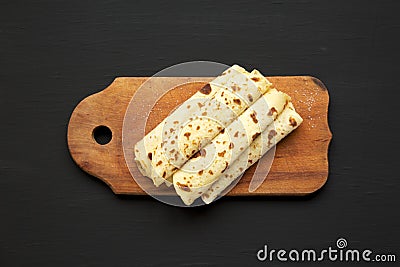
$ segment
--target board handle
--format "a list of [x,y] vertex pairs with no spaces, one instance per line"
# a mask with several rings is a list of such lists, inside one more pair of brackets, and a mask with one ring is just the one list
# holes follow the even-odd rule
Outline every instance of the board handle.
[[[137,187],[129,172],[123,157],[122,146],[122,128],[123,120],[127,106],[136,89],[146,78],[133,80],[120,77],[114,80],[107,88],[82,100],[75,108],[72,113],[68,124],[67,137],[68,146],[71,156],[78,166],[86,172],[102,180],[116,193],[125,193],[145,194],[141,189]],[[117,185],[112,181],[118,181]],[[132,188],[135,188],[135,192],[132,192]]]

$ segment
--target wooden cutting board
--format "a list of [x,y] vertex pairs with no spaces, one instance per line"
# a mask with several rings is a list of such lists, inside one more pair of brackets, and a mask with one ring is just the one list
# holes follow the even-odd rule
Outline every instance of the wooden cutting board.
[[[277,145],[274,160],[269,173],[262,185],[255,191],[251,193],[247,190],[256,166],[249,168],[240,181],[228,194],[232,196],[245,195],[305,195],[316,191],[324,185],[328,176],[328,148],[332,135],[329,129],[327,117],[329,98],[328,91],[322,82],[316,78],[308,76],[288,76],[284,77],[267,77],[277,89],[290,95],[297,111],[305,121],[297,129]],[[136,112],[140,113],[140,104],[135,108],[135,103],[129,104],[134,93],[148,78],[144,77],[121,77],[116,79],[107,88],[100,92],[83,99],[74,110],[69,121],[67,138],[69,150],[73,159],[81,169],[105,182],[116,194],[124,194],[141,195],[146,194],[133,179],[126,162],[133,162],[133,157],[125,160],[122,144],[122,132],[124,117],[129,105],[131,113]],[[159,83],[177,82],[185,84],[168,92],[157,101],[148,117],[146,128],[146,132],[150,131],[170,113],[176,106],[184,101],[207,83],[203,82],[195,82],[198,78],[185,78],[159,77],[154,81]],[[96,142],[92,132],[99,126],[106,126],[112,131],[112,138],[109,143],[102,145]],[[212,80],[212,78],[203,78],[203,80]],[[131,129],[134,134],[136,129]]]

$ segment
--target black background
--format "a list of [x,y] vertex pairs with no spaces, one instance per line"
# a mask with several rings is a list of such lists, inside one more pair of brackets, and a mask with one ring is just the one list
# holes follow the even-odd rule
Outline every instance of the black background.
[[[214,1],[135,1],[0,1],[1,158],[0,165],[0,266],[200,266],[204,265],[265,266],[291,265],[275,261],[271,264],[258,262],[255,254],[265,243],[274,248],[310,248],[321,249],[334,245],[337,238],[346,237],[350,248],[371,248],[377,253],[395,253],[399,259],[400,232],[398,155],[400,126],[398,109],[399,81],[399,1],[228,1],[221,3]],[[70,158],[66,142],[66,128],[71,111],[81,99],[103,89],[117,76],[148,76],[170,65],[191,60],[208,60],[230,64],[237,63],[249,69],[256,68],[268,76],[308,74],[319,78],[328,86],[331,99],[329,121],[333,136],[329,154],[330,172],[328,182],[322,190],[309,198],[225,198],[210,206],[190,209],[175,208],[158,202],[150,197],[115,196],[106,185],[81,171]]]

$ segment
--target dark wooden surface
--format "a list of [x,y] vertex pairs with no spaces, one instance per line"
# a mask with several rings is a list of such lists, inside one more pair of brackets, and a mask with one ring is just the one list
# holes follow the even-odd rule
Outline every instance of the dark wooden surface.
[[[117,1],[0,1],[0,78],[1,82],[0,111],[1,130],[0,183],[0,266],[182,266],[223,265],[240,266],[267,265],[256,260],[256,252],[265,244],[275,248],[311,248],[322,249],[332,245],[338,237],[346,237],[351,247],[367,247],[379,252],[399,253],[400,240],[398,152],[400,148],[398,113],[399,34],[398,1],[228,1],[224,4],[213,1],[189,2]],[[211,60],[228,64],[238,63],[249,69],[256,67],[268,76],[283,75],[311,75],[320,78],[330,90],[329,122],[334,136],[330,148],[330,178],[321,192],[306,198],[225,198],[211,206],[189,209],[170,207],[145,196],[127,197],[114,195],[106,185],[81,171],[70,157],[66,142],[67,123],[73,109],[81,99],[103,89],[117,76],[148,76],[172,64],[196,59]]]
[[[143,134],[138,124],[134,122],[133,117],[146,113],[138,99],[131,101],[136,92],[147,79],[143,77],[118,77],[105,89],[82,100],[75,108],[69,121],[67,137],[68,147],[72,157],[81,169],[103,181],[117,194],[143,195],[147,193],[154,195],[177,195],[173,189],[165,186],[155,187],[150,179],[145,179],[145,188],[152,191],[142,191],[143,185],[137,185],[139,170],[132,171],[136,166],[133,149],[136,142],[143,138]],[[253,165],[227,195],[234,196],[302,196],[316,192],[326,183],[328,176],[328,148],[332,137],[327,120],[328,115],[329,95],[326,86],[317,78],[309,76],[283,76],[279,77],[267,77],[277,90],[287,93],[290,96],[297,112],[301,115],[304,121],[295,131],[279,143],[275,151],[274,160],[268,173],[268,178],[253,192],[249,192],[249,185],[254,175],[257,164]],[[147,133],[153,129],[179,105],[203,87],[207,82],[187,82],[191,78],[183,77],[162,77],[152,79],[153,87],[160,88],[162,84],[181,84],[162,96],[155,104],[147,119],[145,127]],[[108,126],[112,133],[112,138],[108,144],[99,144],[94,137],[94,129],[100,126]],[[148,90],[142,97],[149,100],[153,91]],[[123,137],[123,128],[128,130]],[[125,155],[129,155],[125,160]]]

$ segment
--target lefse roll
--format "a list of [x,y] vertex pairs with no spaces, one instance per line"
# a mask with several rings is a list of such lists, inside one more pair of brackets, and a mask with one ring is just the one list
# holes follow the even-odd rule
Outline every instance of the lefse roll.
[[237,160],[232,163],[218,179],[201,197],[204,202],[208,204],[215,200],[225,189],[249,168],[259,160],[275,145],[297,128],[303,121],[299,114],[295,110],[293,105],[290,101],[287,106],[283,111],[275,120],[274,123],[269,125],[250,145]]
[[200,157],[193,158],[186,162],[173,176],[173,184],[177,193],[186,205],[192,204],[194,200],[201,196],[218,178],[249,146],[274,120],[284,109],[290,99],[288,95],[275,89],[272,89],[267,92],[225,129],[218,134],[208,145],[204,147],[200,153]]
[[156,186],[159,186],[169,178],[192,156],[208,143],[222,130],[226,127],[266,92],[270,89],[271,83],[261,74],[256,70],[249,73],[241,67],[234,65],[203,88],[180,106],[168,117],[140,141],[135,146],[135,159],[142,174],[151,178]]

